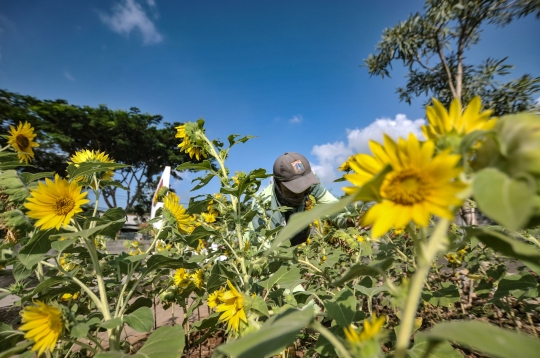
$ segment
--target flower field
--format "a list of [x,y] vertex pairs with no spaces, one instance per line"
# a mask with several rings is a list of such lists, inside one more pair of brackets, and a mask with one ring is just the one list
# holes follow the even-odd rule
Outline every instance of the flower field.
[[[193,357],[204,350],[211,357],[459,357],[464,356],[537,357],[540,350],[540,241],[540,115],[523,113],[494,118],[478,96],[465,106],[455,99],[448,109],[435,99],[426,109],[428,123],[423,127],[424,139],[413,136],[370,143],[371,153],[356,154],[340,167],[345,195],[336,203],[321,205],[311,196],[303,213],[293,215],[287,225],[273,229],[259,193],[262,181],[272,175],[261,169],[231,174],[226,165],[235,148],[253,137],[230,135],[225,142],[207,137],[203,119],[176,127],[179,149],[198,161],[175,168],[197,172],[193,190],[204,188],[212,179],[220,182],[220,192],[193,197],[186,208],[175,193],[162,188],[155,197],[164,204],[154,219],[140,229],[152,239],[147,249],[137,241],[127,243],[127,253],[109,254],[104,241],[113,240],[127,219],[122,207],[98,213],[99,199],[105,189],[127,189],[114,180],[114,170],[125,167],[103,152],[89,149],[72,154],[65,173],[30,173],[20,170],[31,164],[39,138],[27,122],[10,128],[0,153],[0,214],[2,274],[13,276],[14,283],[0,291],[0,296],[17,295],[21,315],[15,324],[0,323],[0,357],[127,357]],[[165,307],[182,307],[182,324],[154,327],[155,303]],[[141,346],[133,346],[122,336],[125,327],[150,335]],[[311,235],[305,243],[291,247],[289,239],[309,226]],[[338,214],[356,224],[343,230],[334,223]],[[479,211],[486,218],[478,223],[465,213]],[[199,321],[192,319],[201,308],[210,313]],[[254,217],[266,223],[254,229]]]

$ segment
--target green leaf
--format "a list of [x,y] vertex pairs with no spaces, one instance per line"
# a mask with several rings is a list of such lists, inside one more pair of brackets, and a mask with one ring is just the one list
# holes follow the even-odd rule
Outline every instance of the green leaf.
[[154,323],[154,319],[153,314],[151,309],[147,307],[140,307],[132,313],[128,315],[124,315],[123,318],[124,322],[128,324],[131,328],[138,332],[149,332],[153,327]]
[[121,184],[120,182],[112,180],[100,180],[100,187],[113,187],[121,189],[127,191],[129,190],[129,188]]
[[329,316],[337,322],[340,326],[344,327],[348,327],[352,322],[352,320],[356,311],[356,300],[352,291],[347,287],[342,290],[335,296],[333,300],[324,302],[327,311]]
[[67,170],[69,178],[73,179],[81,176],[86,176],[91,175],[95,173],[115,170],[117,169],[127,168],[131,166],[118,163],[92,162],[85,162],[76,165],[72,164],[68,166]]
[[108,329],[113,329],[123,324],[122,319],[121,317],[118,317],[111,319],[104,322],[99,325],[102,327]]
[[200,239],[205,239],[212,235],[216,233],[216,230],[201,225],[195,228],[192,233],[184,238],[188,244],[192,247],[197,247],[199,238]]
[[28,172],[23,172],[19,174],[22,181],[23,181],[25,185],[28,185],[33,182],[40,179],[45,178],[50,178],[54,177],[55,173],[56,172],[41,172],[33,174]]
[[151,334],[146,342],[138,352],[132,355],[124,352],[116,351],[101,353],[95,355],[95,358],[151,358],[155,357],[164,358],[177,358],[181,356],[183,352],[185,343],[185,334],[181,325],[176,325],[174,326],[165,326],[159,328]]
[[[286,266],[281,266],[273,275],[266,280],[262,281],[258,283],[262,288],[263,286],[266,290],[270,290],[274,285],[279,284],[284,288],[292,289],[299,284],[304,281],[300,277],[300,268],[294,267],[289,271]],[[289,286],[294,285],[293,288]]]
[[475,237],[489,247],[507,256],[516,258],[517,259],[528,265],[537,266],[540,264],[540,251],[533,246],[534,245],[527,244],[516,239],[509,237],[502,233],[488,229],[470,228],[466,228],[467,236],[470,237]]
[[50,240],[58,240],[62,237],[66,238],[67,239],[72,238],[83,237],[88,238],[95,234],[97,234],[111,225],[115,223],[116,222],[107,222],[106,224],[100,225],[93,228],[79,231],[75,232],[56,234],[50,236]]
[[292,343],[295,339],[297,334],[313,320],[314,315],[312,310],[307,310],[303,311],[290,308],[285,311],[271,318],[263,324],[259,331],[247,335],[235,341],[216,347],[217,351],[223,354],[237,358],[265,357],[278,352]]
[[426,353],[429,353],[429,357],[436,358],[462,358],[463,356],[456,350],[449,343],[445,341],[440,343],[430,342],[427,338],[425,332],[421,332],[414,335],[414,345],[407,353],[409,358],[422,358],[427,357]]
[[70,282],[68,278],[64,277],[56,276],[48,278],[47,279],[40,283],[32,290],[32,294],[36,294],[46,289],[59,285],[65,285],[69,283]]
[[504,173],[494,168],[488,168],[480,171],[476,174],[473,184],[474,197],[478,204],[480,210],[489,217],[506,227],[512,230],[518,230],[524,227],[529,220],[534,210],[534,205],[533,198],[535,194],[535,189],[526,181],[510,178]]
[[181,325],[176,325],[172,327],[168,326],[161,327],[154,331],[143,346],[138,352],[146,357],[173,358],[176,358],[181,356],[184,349],[185,341],[185,333]]
[[129,314],[141,307],[146,307],[151,308],[153,303],[151,298],[143,297],[139,297],[130,305],[129,306],[125,312],[125,314]]
[[57,231],[53,229],[43,231],[39,231],[33,235],[29,242],[19,251],[19,257],[20,261],[25,267],[30,268],[34,266],[44,258],[46,254],[51,248],[51,244],[49,238],[53,232]]
[[[317,352],[323,357],[332,357],[336,356],[335,348],[323,335],[319,335],[319,337],[316,343],[315,350]],[[345,340],[344,328],[338,325],[335,325],[327,329],[334,335],[341,338]]]
[[194,191],[202,188],[208,184],[215,175],[216,174],[211,173],[203,177],[199,177],[192,180],[192,183],[196,181],[199,181],[199,183],[189,191]]
[[85,226],[91,222],[96,221],[97,225],[106,226],[101,230],[95,233],[114,238],[118,232],[122,229],[125,224],[127,217],[125,212],[123,208],[112,208],[106,211],[102,216],[95,218],[90,218],[85,222]]
[[207,160],[204,161],[200,163],[195,163],[187,162],[180,165],[176,168],[177,171],[188,170],[199,171],[204,170],[208,170],[208,171],[212,170],[211,163]]
[[440,289],[436,291],[424,291],[422,294],[422,298],[427,302],[431,304],[436,307],[440,306],[449,307],[454,303],[460,301],[460,295],[457,286],[448,282],[443,282]]
[[32,274],[33,270],[32,268],[28,268],[23,265],[23,264],[19,262],[15,262],[13,266],[12,274],[16,281],[17,282],[19,282],[30,276]]
[[213,266],[207,284],[207,292],[212,293],[220,288],[226,284],[227,279],[231,280],[231,282],[235,282],[237,275],[233,272],[227,269],[221,261],[217,261]]
[[350,269],[339,279],[332,283],[333,286],[340,286],[360,276],[369,276],[376,277],[384,274],[384,273],[392,264],[394,260],[392,258],[388,258],[384,260],[373,265],[356,264],[350,267]]
[[209,202],[213,200],[208,198],[207,199],[201,200],[194,200],[198,197],[202,196],[204,195],[198,195],[200,196],[190,198],[190,201],[187,209],[187,213],[191,215],[192,214],[198,214],[202,212],[206,211],[209,203]]
[[319,218],[333,215],[345,210],[345,207],[354,201],[354,194],[345,197],[334,203],[316,206],[311,210],[301,213],[293,214],[287,224],[279,233],[272,243],[271,247],[265,252],[265,256],[267,256],[278,248],[282,243],[291,238],[296,234],[304,229],[312,222],[316,219]]
[[3,352],[10,348],[15,346],[19,341],[23,340],[24,335],[17,331],[12,328],[11,326],[4,323],[0,323],[0,352]]
[[540,349],[540,340],[531,336],[526,335],[503,329],[487,323],[476,321],[459,321],[457,322],[445,322],[435,325],[430,331],[426,333],[426,338],[431,341],[449,341],[457,345],[467,347],[488,355],[495,357],[506,358],[536,358]]
[[381,286],[373,287],[369,288],[364,286],[359,285],[355,285],[354,288],[361,293],[371,298],[378,294],[382,292],[388,292],[389,288],[386,286]]
[[83,338],[87,336],[89,330],[89,326],[85,323],[79,323],[72,328],[71,327],[70,335],[75,338]]
[[23,163],[21,163],[18,161],[10,161],[6,162],[2,161],[1,163],[0,161],[0,170],[18,169],[19,167],[30,166]]
[[528,293],[528,297],[538,297],[538,284],[533,276],[527,272],[522,271],[520,274],[505,276],[498,284],[498,286],[493,298],[493,301],[498,301],[502,298],[508,296],[512,296],[518,298]]
[[171,269],[176,269],[180,268],[193,269],[199,266],[195,263],[185,262],[183,258],[174,259],[161,255],[153,255],[148,259],[147,264],[147,269],[145,274],[147,274],[158,269],[166,268]]
[[215,312],[211,314],[211,315],[200,321],[195,322],[190,326],[192,327],[190,331],[191,332],[195,332],[209,328],[212,328],[217,326],[219,321],[219,318],[222,313],[220,312]]
[[267,317],[271,316],[270,315],[267,306],[266,302],[263,298],[259,296],[255,296],[255,297],[251,299],[251,308],[259,312],[263,315]]
[[[22,342],[11,348],[0,352],[0,358],[9,358],[21,353],[27,349],[30,346],[34,344],[34,342],[30,340],[28,340]],[[33,357],[34,353],[32,353]]]
[[77,239],[69,239],[69,240],[55,241],[51,243],[51,247],[56,250],[60,253],[64,251],[64,250],[72,245],[77,242]]

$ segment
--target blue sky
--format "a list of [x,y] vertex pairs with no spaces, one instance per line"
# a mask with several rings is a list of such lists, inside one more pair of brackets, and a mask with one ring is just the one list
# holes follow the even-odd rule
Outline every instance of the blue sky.
[[[228,164],[231,171],[264,168],[271,172],[273,161],[285,151],[296,151],[304,154],[311,162],[315,170],[336,195],[341,195],[340,185],[330,184],[337,175],[335,168],[352,152],[365,150],[368,140],[380,138],[382,131],[388,131],[395,136],[417,131],[425,115],[421,99],[410,106],[399,101],[394,89],[404,83],[404,69],[396,65],[390,79],[370,78],[361,61],[374,51],[384,28],[393,26],[422,8],[424,2],[415,0],[341,1],[205,1],[116,0],[110,1],[27,0],[4,2],[0,5],[0,88],[45,99],[65,99],[74,104],[95,106],[103,104],[115,109],[128,109],[134,106],[144,112],[163,115],[166,122],[205,119],[208,137],[225,139],[231,133],[255,135],[255,139],[233,149]],[[501,29],[486,27],[480,42],[467,56],[472,64],[489,57],[500,58],[508,56],[508,62],[516,66],[510,78],[525,74],[540,75],[540,21],[531,16]],[[188,174],[186,180],[172,182],[184,202],[188,200],[193,174]],[[204,192],[217,191],[215,183]]]

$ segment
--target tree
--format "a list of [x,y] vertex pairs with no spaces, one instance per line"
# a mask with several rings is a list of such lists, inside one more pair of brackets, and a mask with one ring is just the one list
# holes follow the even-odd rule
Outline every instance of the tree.
[[[2,131],[6,132],[10,125],[16,125],[20,121],[28,121],[36,130],[40,147],[35,148],[35,160],[31,163],[35,166],[24,169],[35,172],[44,171],[54,171],[65,177],[67,163],[71,155],[83,149],[104,151],[118,163],[130,165],[130,167],[116,171],[116,176],[123,186],[128,187],[125,211],[130,212],[136,208],[138,213],[149,212],[150,199],[145,196],[151,195],[150,189],[155,181],[155,177],[161,173],[164,167],[168,165],[174,167],[191,160],[188,155],[179,151],[175,127],[182,123],[163,123],[162,128],[157,127],[162,120],[162,116],[143,113],[133,106],[129,111],[119,110],[112,110],[103,105],[97,107],[69,105],[66,100],[41,100],[31,97],[0,90],[0,115]],[[103,195],[104,201],[109,208],[120,205],[115,186],[104,190]],[[173,171],[172,175],[179,179],[178,175]]]
[[370,75],[389,76],[393,61],[400,61],[409,69],[406,86],[397,89],[400,99],[410,104],[413,96],[417,97],[423,95],[436,97],[447,107],[454,97],[458,99],[467,104],[474,96],[480,95],[486,107],[494,110],[496,116],[527,110],[535,105],[532,95],[540,90],[540,77],[533,77],[527,74],[505,83],[499,81],[499,77],[508,75],[512,66],[505,63],[506,58],[498,60],[489,58],[482,63],[475,65],[466,63],[466,51],[479,42],[483,24],[503,26],[518,18],[534,13],[540,18],[540,0],[426,0],[423,14],[417,13],[392,28],[386,28],[383,32],[382,39],[377,45],[376,54],[370,54],[364,62]]

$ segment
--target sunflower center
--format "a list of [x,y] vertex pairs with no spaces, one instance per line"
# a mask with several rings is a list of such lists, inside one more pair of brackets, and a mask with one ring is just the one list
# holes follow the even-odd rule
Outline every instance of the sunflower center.
[[24,135],[20,134],[16,136],[16,142],[21,151],[26,151],[26,149],[30,146],[30,142],[28,138]]
[[75,202],[72,198],[65,196],[60,198],[59,198],[53,206],[53,210],[55,211],[58,216],[66,215],[70,212],[72,211],[75,206]]
[[401,171],[389,173],[381,189],[384,197],[399,204],[406,205],[411,205],[423,201],[427,194],[426,181],[418,170],[411,169],[406,169]]

